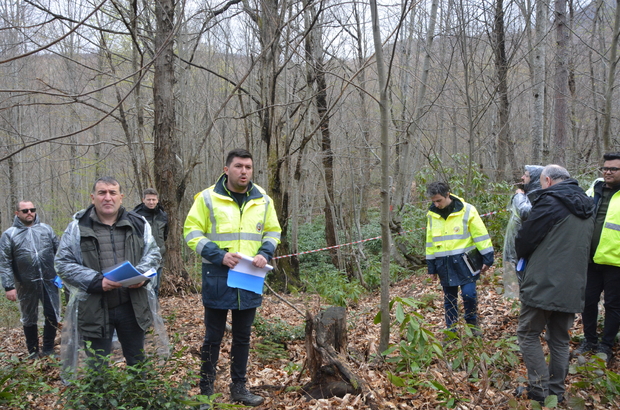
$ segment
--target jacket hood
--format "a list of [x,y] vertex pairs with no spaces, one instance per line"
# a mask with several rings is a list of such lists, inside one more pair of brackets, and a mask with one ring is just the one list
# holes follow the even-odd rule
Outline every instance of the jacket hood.
[[536,165],[525,165],[525,171],[529,172],[530,178],[530,182],[524,186],[524,191],[527,193],[532,192],[536,190],[541,189],[540,180],[540,176],[544,167]]
[[40,223],[39,217],[38,214],[36,215],[32,225],[28,226],[24,225],[24,223],[16,216],[14,216],[13,227],[20,229],[25,229],[31,227]]
[[533,204],[545,196],[552,196],[562,203],[568,210],[572,214],[582,219],[586,219],[593,215],[594,211],[594,207],[593,200],[585,194],[582,188],[580,188],[576,180],[571,178],[551,186],[546,189],[542,189],[534,193]]

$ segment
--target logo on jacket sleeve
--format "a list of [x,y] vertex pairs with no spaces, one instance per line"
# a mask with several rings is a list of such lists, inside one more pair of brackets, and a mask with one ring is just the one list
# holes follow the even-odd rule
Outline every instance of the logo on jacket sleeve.
[[262,232],[263,230],[263,225],[260,221],[258,224],[257,222],[256,228],[257,232]]

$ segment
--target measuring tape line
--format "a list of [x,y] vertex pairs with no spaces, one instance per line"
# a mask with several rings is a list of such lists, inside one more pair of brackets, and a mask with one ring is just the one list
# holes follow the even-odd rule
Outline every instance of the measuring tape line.
[[[327,250],[336,249],[342,247],[366,242],[381,239],[383,236],[379,236],[371,238],[364,239],[357,241],[331,246],[313,250],[306,251],[285,255],[273,257],[272,260],[282,259],[294,256],[302,255],[307,254],[314,253]],[[501,213],[501,212],[505,212],[508,210],[501,210],[499,211],[494,211],[480,215],[480,217],[485,217]],[[400,235],[412,232],[416,230],[411,230],[398,233]],[[420,229],[426,229],[424,228],[417,228]]]

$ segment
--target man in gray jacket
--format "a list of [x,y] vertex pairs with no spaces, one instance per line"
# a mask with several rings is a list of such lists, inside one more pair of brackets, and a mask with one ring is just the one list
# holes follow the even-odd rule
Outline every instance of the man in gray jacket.
[[[584,309],[586,277],[591,236],[593,231],[593,203],[564,168],[557,165],[547,165],[543,170],[540,178],[542,190],[536,191],[530,199],[532,203],[531,213],[520,229],[515,242],[517,257],[525,258],[527,262],[520,290],[521,308],[517,333],[520,347],[528,372],[529,385],[525,388],[517,388],[517,395],[526,394],[528,398],[544,403],[545,398],[550,395],[556,395],[559,402],[563,401],[565,389],[564,381],[568,372],[570,331],[576,314]],[[550,355],[547,365],[539,336],[545,328]]]
[[29,355],[34,358],[39,352],[38,323],[39,301],[43,306],[43,313],[45,318],[42,355],[46,356],[53,353],[55,339],[60,313],[59,293],[54,281],[56,274],[54,267],[54,256],[58,247],[58,239],[52,228],[48,225],[40,222],[34,204],[30,201],[20,201],[16,208],[13,226],[6,230],[0,239],[0,277],[8,299],[12,301],[19,301],[22,323]]
[[[152,325],[154,312],[144,282],[126,287],[105,277],[102,272],[127,260],[141,273],[158,268],[161,258],[159,249],[151,233],[150,227],[143,217],[121,207],[123,196],[120,184],[112,177],[102,177],[95,182],[91,195],[92,205],[76,214],[62,236],[56,259],[56,267],[59,275],[71,290],[71,299],[67,308],[67,315],[77,329],[77,338],[90,342],[90,348],[98,356],[97,363],[103,363],[102,357],[110,354],[113,334],[115,329],[127,363],[133,366],[144,359],[145,331]],[[63,329],[63,344],[74,342],[75,337],[66,337]],[[80,343],[74,343],[73,349]],[[63,355],[63,361],[69,359]]]

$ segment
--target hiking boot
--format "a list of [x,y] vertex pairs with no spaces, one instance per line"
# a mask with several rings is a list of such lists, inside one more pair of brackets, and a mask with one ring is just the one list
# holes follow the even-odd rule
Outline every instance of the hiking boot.
[[260,396],[252,394],[245,386],[245,383],[241,382],[237,382],[230,384],[230,395],[231,401],[236,402],[240,402],[244,405],[252,407],[258,406],[264,402],[264,398]]
[[583,340],[579,347],[576,349],[572,351],[573,355],[583,355],[586,353],[592,353],[596,352],[598,348],[598,344],[596,343],[592,343],[586,340]]
[[200,383],[200,394],[206,396],[212,396],[214,393],[214,381],[208,380],[201,380]]
[[598,348],[595,355],[605,361],[606,365],[606,367],[610,367],[613,357],[613,352],[611,347],[604,345],[601,344]]

